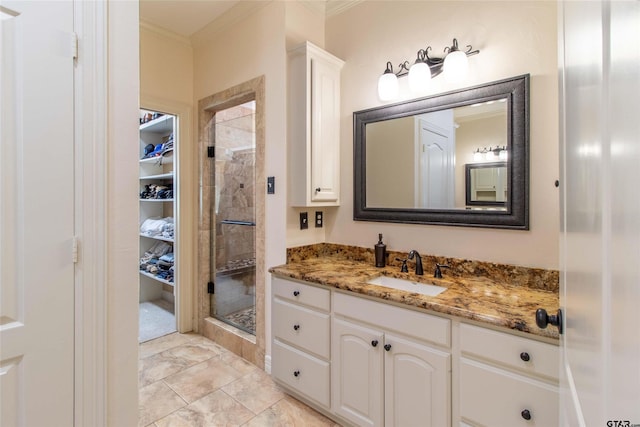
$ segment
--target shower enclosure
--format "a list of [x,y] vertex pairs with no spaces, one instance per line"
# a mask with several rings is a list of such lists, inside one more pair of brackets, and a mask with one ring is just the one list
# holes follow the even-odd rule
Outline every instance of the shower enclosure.
[[214,282],[214,291],[211,295],[211,313],[212,317],[255,335],[256,234],[255,185],[255,157],[256,149],[255,126],[255,101],[250,101],[216,112],[211,134],[215,147],[214,188],[212,224],[212,254],[210,271],[215,273]]

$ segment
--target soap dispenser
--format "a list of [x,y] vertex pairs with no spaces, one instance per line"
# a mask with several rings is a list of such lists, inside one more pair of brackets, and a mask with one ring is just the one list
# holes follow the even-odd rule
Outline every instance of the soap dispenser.
[[382,242],[382,235],[380,232],[379,236],[379,240],[377,244],[375,246],[375,266],[378,267],[384,267],[386,264],[386,246],[387,245]]

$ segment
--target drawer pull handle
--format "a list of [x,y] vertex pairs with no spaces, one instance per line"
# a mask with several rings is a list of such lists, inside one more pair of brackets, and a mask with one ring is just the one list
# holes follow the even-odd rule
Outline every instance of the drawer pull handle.
[[531,420],[532,417],[530,411],[527,409],[526,409],[521,412],[521,414],[522,418],[526,420]]
[[521,355],[520,356],[521,360],[526,362],[530,361],[530,356],[527,352],[523,352],[519,354]]
[[300,329],[300,325],[297,324],[293,326],[293,329],[297,331],[298,330]]
[[391,347],[391,345],[390,344],[386,344],[385,343],[384,348],[386,351],[390,351]]
[[378,341],[376,340],[372,340],[371,343],[372,346],[375,347],[378,345]]
[[300,371],[298,370],[297,370],[293,372],[294,377],[298,377],[300,375]]
[[299,296],[300,292],[298,291],[294,291],[293,294],[295,297]]

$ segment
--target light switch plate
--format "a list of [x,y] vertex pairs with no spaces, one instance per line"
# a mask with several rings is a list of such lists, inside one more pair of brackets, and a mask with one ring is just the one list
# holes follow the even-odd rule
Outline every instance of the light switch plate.
[[274,176],[271,176],[267,177],[267,194],[275,194],[275,178]]
[[308,213],[306,212],[301,212],[300,215],[300,228],[301,230],[309,228],[308,227]]

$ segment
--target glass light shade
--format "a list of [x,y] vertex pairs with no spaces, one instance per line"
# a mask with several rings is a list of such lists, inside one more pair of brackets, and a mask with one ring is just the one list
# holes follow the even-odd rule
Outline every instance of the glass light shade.
[[419,93],[426,92],[430,84],[431,78],[431,72],[429,67],[426,63],[422,62],[415,62],[410,68],[408,75],[409,86],[411,91],[415,93]]
[[443,72],[447,81],[455,83],[460,82],[466,77],[468,70],[468,60],[466,54],[463,52],[458,50],[450,53],[445,57],[443,68]]
[[497,157],[496,153],[490,147],[489,150],[486,152],[485,157],[486,160],[495,160]]
[[398,97],[399,87],[398,80],[396,75],[390,72],[391,73],[385,73],[381,75],[378,81],[378,95],[381,101],[389,101],[394,99]]
[[502,149],[499,154],[499,159],[505,161],[506,161],[508,157],[508,153],[506,149]]
[[482,161],[483,157],[482,153],[479,149],[473,153],[473,160],[477,162]]

